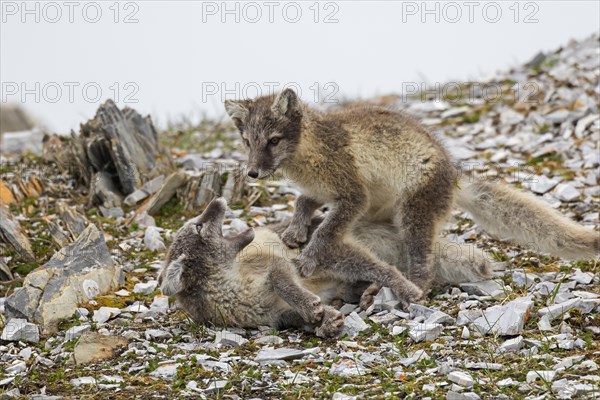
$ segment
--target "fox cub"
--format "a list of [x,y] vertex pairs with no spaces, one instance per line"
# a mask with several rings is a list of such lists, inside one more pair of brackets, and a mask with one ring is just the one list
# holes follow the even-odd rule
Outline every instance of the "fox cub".
[[[223,237],[222,228],[226,207],[225,199],[217,198],[211,202],[201,215],[190,220],[177,232],[167,254],[164,267],[160,272],[159,281],[163,294],[174,296],[186,312],[197,322],[225,326],[247,327],[269,326],[279,329],[294,327],[313,329],[318,336],[327,337],[336,335],[343,327],[342,315],[329,305],[335,302],[360,302],[361,309],[369,308],[378,289],[402,278],[400,272],[393,267],[381,268],[376,262],[366,267],[359,276],[348,272],[345,263],[352,263],[352,254],[341,257],[331,268],[319,270],[310,278],[301,278],[290,260],[299,254],[299,249],[287,249],[280,237],[290,222],[253,230],[249,229],[233,237]],[[352,228],[351,237],[356,247],[371,252],[392,265],[402,258],[398,245],[398,234],[393,225],[359,220]],[[457,250],[460,257],[440,257],[435,264],[437,283],[457,283],[486,279],[490,272],[486,259],[478,253]],[[323,218],[316,216],[311,221],[308,232],[309,236],[317,229]],[[440,246],[448,247],[449,243],[440,238]]]
[[[162,292],[167,295],[173,295],[190,316],[199,323],[210,323],[220,326],[252,327],[269,326],[279,329],[290,327],[311,327],[319,337],[330,337],[336,335],[343,328],[343,315],[328,304],[343,287],[335,277],[315,275],[312,279],[301,280],[289,258],[297,254],[286,255],[286,248],[275,233],[266,229],[259,230],[257,236],[251,228],[229,239],[222,236],[222,225],[227,207],[224,198],[217,198],[211,202],[201,215],[188,221],[176,234],[173,242],[168,251],[165,266],[158,277]],[[390,270],[390,276],[398,271]]]
[[[470,212],[479,226],[504,239],[513,239],[545,252],[564,257],[581,258],[594,257],[600,250],[600,233],[585,229],[531,196],[506,186],[460,179],[448,153],[437,139],[419,123],[403,113],[376,106],[353,106],[345,109],[320,112],[310,108],[301,101],[293,90],[287,89],[276,95],[263,96],[254,99],[225,102],[225,108],[240,132],[248,152],[248,177],[261,179],[270,177],[279,170],[301,188],[302,195],[297,199],[295,212],[291,223],[282,236],[283,242],[293,249],[307,243],[295,261],[302,276],[311,276],[317,267],[326,269],[344,254],[353,254],[353,262],[346,266],[359,277],[364,265],[390,266],[348,239],[347,234],[358,219],[377,223],[382,222],[394,225],[400,238],[398,242],[405,250],[402,267],[410,279],[391,290],[406,303],[420,301],[434,280],[434,245],[440,229],[455,203]],[[329,205],[330,212],[308,241],[308,230],[313,212],[324,204]]]

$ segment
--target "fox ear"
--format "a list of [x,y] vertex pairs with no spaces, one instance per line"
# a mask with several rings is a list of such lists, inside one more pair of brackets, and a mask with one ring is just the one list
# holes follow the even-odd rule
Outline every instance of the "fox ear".
[[159,277],[159,281],[161,288],[162,294],[171,296],[177,294],[183,290],[183,284],[181,280],[181,276],[183,268],[183,261],[185,258],[185,253],[178,258],[167,265],[161,273]]
[[271,108],[271,110],[275,116],[279,118],[284,116],[289,118],[294,115],[301,115],[301,106],[300,101],[296,93],[292,89],[288,88],[278,94]]
[[246,121],[248,117],[249,113],[248,109],[240,102],[232,100],[225,100],[224,104],[226,111],[233,121],[238,128],[241,129],[241,127]]

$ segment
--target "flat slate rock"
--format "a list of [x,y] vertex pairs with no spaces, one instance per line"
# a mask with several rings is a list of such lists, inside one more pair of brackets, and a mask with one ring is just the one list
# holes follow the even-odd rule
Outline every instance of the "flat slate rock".
[[92,223],[81,234],[76,241],[56,252],[47,263],[28,274],[23,283],[23,287],[7,298],[5,307],[9,317],[23,318],[41,325],[42,331],[46,332],[55,330],[58,320],[71,317],[77,309],[78,304],[84,303],[90,300],[89,296],[90,292],[85,290],[91,281],[95,282],[93,294],[105,294],[118,288],[124,279],[123,274],[120,267],[114,264],[109,250],[104,240],[102,232],[97,229]]

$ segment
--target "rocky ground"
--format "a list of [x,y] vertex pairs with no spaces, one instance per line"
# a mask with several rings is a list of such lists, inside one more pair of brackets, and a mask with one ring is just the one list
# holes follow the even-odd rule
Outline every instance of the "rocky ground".
[[[99,187],[85,187],[85,172],[66,168],[51,154],[67,140],[54,138],[45,142],[45,154],[3,154],[0,181],[2,258],[0,264],[0,397],[41,399],[254,398],[402,398],[491,399],[600,398],[600,268],[597,260],[568,262],[495,240],[480,231],[467,215],[457,210],[444,232],[493,258],[497,271],[494,280],[433,290],[425,306],[412,305],[406,313],[392,308],[390,294],[384,288],[371,309],[360,313],[355,305],[345,305],[346,325],[342,337],[327,341],[297,330],[278,332],[266,327],[254,330],[226,329],[197,325],[157,290],[156,274],[172,234],[216,191],[228,196],[231,208],[225,229],[232,232],[277,221],[291,215],[296,190],[286,181],[236,183],[228,172],[206,173],[206,165],[230,166],[245,161],[240,139],[231,125],[205,121],[201,126],[175,125],[158,136],[179,171],[157,176],[118,207],[105,197],[102,208],[90,205],[88,199]],[[372,100],[412,112],[443,139],[463,168],[489,179],[500,179],[533,192],[572,219],[598,230],[600,193],[599,38],[595,36],[580,42],[573,42],[552,53],[538,55],[529,64],[497,75],[484,82],[447,85],[445,90],[408,97],[390,96]]]

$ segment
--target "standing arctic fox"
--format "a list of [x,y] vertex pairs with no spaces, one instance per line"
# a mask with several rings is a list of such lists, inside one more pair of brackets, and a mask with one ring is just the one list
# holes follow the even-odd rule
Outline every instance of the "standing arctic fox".
[[[367,265],[360,276],[353,275],[345,266],[352,263],[352,253],[340,259],[329,268],[319,270],[309,278],[300,278],[290,259],[299,255],[299,249],[288,249],[281,240],[280,236],[288,226],[286,222],[255,230],[249,229],[233,237],[226,238],[221,234],[226,207],[225,199],[214,199],[201,215],[190,220],[177,232],[167,254],[164,267],[158,277],[163,294],[175,296],[185,311],[197,322],[225,326],[252,328],[265,325],[276,328],[303,327],[313,329],[318,336],[327,337],[336,335],[343,327],[342,314],[328,305],[337,299],[349,302],[360,302],[361,308],[366,309],[372,304],[374,296],[381,286],[388,286],[402,275],[394,268],[380,268],[376,265]],[[394,225],[386,223],[376,223],[360,220],[353,225],[349,237],[358,248],[368,249],[379,258],[396,265],[402,256],[398,246],[398,235]],[[458,283],[488,278],[490,270],[483,255],[459,251],[459,260],[441,256],[435,261],[436,281],[440,283]],[[308,228],[308,235],[314,232],[323,220],[314,216]],[[442,238],[439,245],[446,246]]]
[[266,178],[280,170],[300,187],[302,194],[297,200],[293,221],[281,238],[289,247],[298,247],[307,241],[307,231],[313,211],[327,203],[331,209],[326,219],[318,228],[296,261],[302,276],[310,276],[317,266],[325,268],[341,254],[352,253],[356,256],[353,267],[374,262],[372,255],[343,238],[354,222],[360,218],[376,222],[389,221],[396,226],[406,250],[408,277],[414,284],[394,293],[409,302],[420,300],[423,290],[429,289],[434,277],[432,247],[441,225],[446,219],[455,201],[472,214],[479,225],[504,239],[513,239],[536,246],[535,250],[569,258],[588,258],[600,253],[599,233],[581,227],[531,196],[504,186],[458,179],[457,172],[447,152],[436,138],[421,125],[403,113],[379,107],[358,106],[321,113],[303,104],[293,90],[287,89],[276,95],[263,96],[252,100],[226,101],[225,108],[239,130],[249,152],[248,175],[252,178]]

